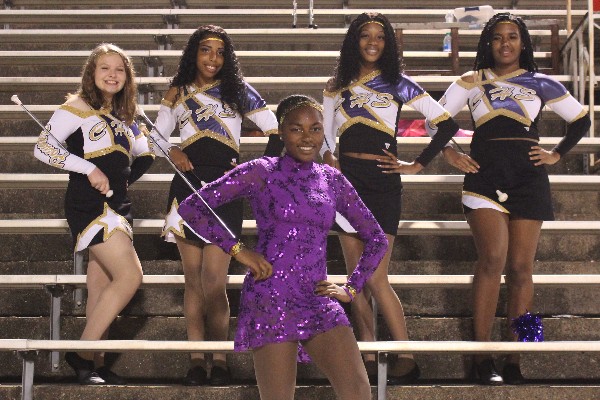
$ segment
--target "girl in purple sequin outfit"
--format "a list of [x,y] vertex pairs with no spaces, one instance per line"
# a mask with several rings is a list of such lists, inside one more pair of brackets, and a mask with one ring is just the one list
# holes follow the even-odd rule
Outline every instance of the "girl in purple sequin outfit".
[[[312,98],[295,94],[283,100],[277,110],[280,134],[286,149],[286,155],[279,158],[265,157],[242,164],[224,176],[201,189],[199,193],[213,208],[239,198],[247,198],[253,210],[258,228],[258,238],[255,250],[247,249],[224,229],[195,193],[180,204],[179,213],[192,229],[221,248],[250,269],[244,281],[235,342],[236,350],[252,350],[261,399],[293,399],[296,375],[296,358],[299,342],[331,383],[339,399],[371,399],[370,389],[366,372],[348,319],[338,301],[350,302],[378,266],[387,248],[387,239],[381,228],[344,176],[334,168],[313,162],[324,140],[323,120],[319,104]],[[345,216],[356,229],[364,244],[364,251],[347,284],[339,286],[326,281],[326,239],[334,220],[336,211]],[[278,379],[271,379],[275,370]]]

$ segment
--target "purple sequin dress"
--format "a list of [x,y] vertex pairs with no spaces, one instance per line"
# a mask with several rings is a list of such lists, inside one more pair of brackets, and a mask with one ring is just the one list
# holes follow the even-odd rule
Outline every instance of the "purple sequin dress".
[[[301,163],[287,155],[280,158],[265,157],[242,164],[221,178],[203,187],[200,192],[209,205],[214,208],[238,198],[248,198],[258,225],[258,238],[255,250],[273,265],[273,276],[257,283],[249,272],[246,276],[243,286],[235,343],[236,351],[258,348],[266,344],[305,340],[340,325],[351,325],[341,306],[336,300],[314,294],[316,283],[327,278],[326,263],[326,239],[338,210],[354,226],[365,245],[359,264],[348,280],[348,284],[360,291],[381,260],[387,248],[387,239],[371,213],[364,205],[353,188],[340,172],[328,166],[311,162]],[[180,204],[179,213],[195,232],[227,252],[236,243],[194,193]]]

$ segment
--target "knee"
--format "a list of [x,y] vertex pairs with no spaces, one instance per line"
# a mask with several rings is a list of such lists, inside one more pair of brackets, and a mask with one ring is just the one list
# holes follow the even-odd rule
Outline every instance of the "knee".
[[371,389],[370,384],[366,375],[362,376],[357,377],[346,384],[349,394],[350,392],[354,397],[351,398],[362,399],[371,399]]
[[131,283],[131,285],[137,289],[142,283],[143,277],[143,272],[140,266],[135,268],[132,268],[127,275],[126,279]]
[[513,286],[527,286],[533,284],[532,275],[532,268],[530,268],[530,265],[525,264],[517,265],[513,264],[507,268],[506,279],[507,284]]
[[491,251],[478,255],[478,272],[489,275],[500,275],[505,267],[506,261],[506,255],[502,252]]

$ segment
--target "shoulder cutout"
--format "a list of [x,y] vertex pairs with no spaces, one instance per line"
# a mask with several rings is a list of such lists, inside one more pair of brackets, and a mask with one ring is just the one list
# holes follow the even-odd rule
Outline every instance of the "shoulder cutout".
[[179,95],[179,88],[177,87],[170,87],[166,94],[165,93],[164,99],[172,103],[174,103],[178,97]]
[[77,95],[73,95],[68,98],[64,104],[65,105],[69,106],[81,111],[89,111],[93,109],[82,99]]
[[462,75],[460,79],[465,82],[468,83],[474,83],[475,81],[476,71],[469,71]]
[[333,77],[331,77],[327,82],[325,88],[327,91],[331,92],[335,91],[334,85],[335,81]]

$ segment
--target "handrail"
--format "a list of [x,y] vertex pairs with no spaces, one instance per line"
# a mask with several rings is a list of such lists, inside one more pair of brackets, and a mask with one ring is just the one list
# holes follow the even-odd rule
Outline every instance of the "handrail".
[[[595,23],[589,23],[596,17],[588,12],[568,38],[561,50],[561,55],[563,59],[563,69],[565,73],[571,75],[573,83],[573,95],[582,104],[589,104],[590,110],[594,110],[594,87],[596,83],[593,48]],[[595,112],[589,112],[589,116],[591,121],[591,125],[588,136],[591,138],[595,138]],[[589,162],[584,165],[585,170],[594,165],[594,154],[589,154]],[[584,36],[584,30],[588,27],[588,35],[587,46]],[[588,97],[586,103],[586,82],[588,85]]]

